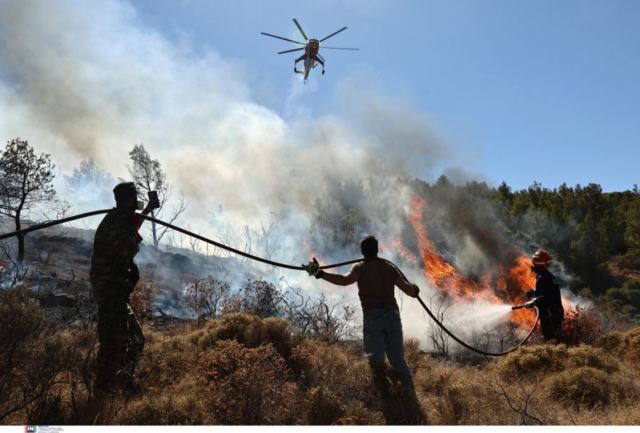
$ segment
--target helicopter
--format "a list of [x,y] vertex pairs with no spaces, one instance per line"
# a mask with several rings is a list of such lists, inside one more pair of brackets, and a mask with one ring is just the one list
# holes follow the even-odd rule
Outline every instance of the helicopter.
[[[302,42],[287,38],[264,32],[260,34],[267,36],[283,40],[305,46],[303,47],[277,52],[281,54],[300,51],[304,50],[304,54],[297,58],[294,63],[294,72],[298,74],[302,74],[305,83],[311,70],[319,64],[322,66],[322,74],[325,75],[325,59],[319,53],[320,43],[347,29],[346,26],[336,31],[321,39],[309,39],[296,18],[292,18],[294,23],[300,32],[306,42]],[[347,50],[355,51],[360,49],[358,48],[330,47],[323,46],[322,49]],[[304,70],[297,70],[297,64],[304,60]]]

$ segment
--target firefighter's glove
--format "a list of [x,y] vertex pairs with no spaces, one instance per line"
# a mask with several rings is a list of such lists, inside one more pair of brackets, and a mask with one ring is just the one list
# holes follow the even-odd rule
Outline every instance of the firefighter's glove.
[[414,290],[413,297],[418,297],[420,290],[417,284],[411,284],[411,286],[413,289]]
[[320,266],[318,262],[314,257],[307,265],[302,265],[305,271],[306,270],[310,276],[315,276],[313,277],[319,278],[321,277],[323,272],[320,268]]
[[534,297],[535,296],[535,292],[534,290],[530,290],[526,292],[526,297],[530,299]]

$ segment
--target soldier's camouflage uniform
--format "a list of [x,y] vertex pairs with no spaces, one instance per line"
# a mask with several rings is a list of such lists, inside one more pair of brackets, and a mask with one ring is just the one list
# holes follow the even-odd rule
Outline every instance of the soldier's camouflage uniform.
[[138,245],[142,239],[138,233],[142,221],[141,217],[130,210],[115,208],[104,217],[95,234],[90,276],[94,297],[98,307],[98,331],[99,349],[97,357],[97,371],[95,387],[99,390],[132,385],[133,371],[144,345],[144,337],[140,326],[129,304],[129,297],[139,277],[137,267],[133,260],[138,251]]

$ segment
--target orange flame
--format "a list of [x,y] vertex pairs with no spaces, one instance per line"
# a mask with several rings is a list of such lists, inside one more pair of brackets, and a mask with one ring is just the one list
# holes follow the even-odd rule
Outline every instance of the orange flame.
[[[410,206],[409,221],[417,236],[418,246],[424,265],[423,271],[426,278],[436,289],[460,300],[480,300],[498,304],[522,302],[526,291],[535,287],[535,278],[530,270],[530,259],[524,256],[516,257],[514,266],[507,270],[503,265],[493,272],[489,272],[481,276],[479,281],[461,275],[457,269],[437,252],[433,244],[427,235],[425,227],[422,223],[424,211],[426,205],[425,200],[416,195],[412,195]],[[522,327],[529,327],[533,325],[533,318],[530,313],[524,310],[516,310],[512,315],[512,321]],[[408,254],[399,249],[403,257]],[[395,246],[402,245],[399,241]]]

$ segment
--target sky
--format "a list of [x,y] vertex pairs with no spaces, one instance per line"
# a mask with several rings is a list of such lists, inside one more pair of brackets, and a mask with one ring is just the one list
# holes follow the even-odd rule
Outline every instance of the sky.
[[[203,53],[214,51],[238,67],[254,100],[286,118],[340,115],[355,88],[382,95],[394,104],[410,106],[429,117],[437,131],[455,153],[457,163],[476,178],[495,185],[504,180],[515,189],[525,188],[535,181],[549,187],[599,182],[605,191],[626,190],[639,183],[638,166],[640,162],[640,56],[637,48],[640,44],[640,2],[628,0],[597,1],[583,0],[548,1],[475,0],[435,1],[431,0],[275,1],[136,0],[133,4],[140,20],[172,40],[180,41]],[[298,19],[309,36],[322,37],[346,25],[349,29],[330,40],[333,46],[360,47],[361,52],[321,51],[327,62],[324,77],[316,69],[304,89],[292,98],[292,88],[300,89],[291,67],[296,54],[276,55],[277,51],[293,48],[292,44],[260,35],[262,31],[297,39],[292,17]]]

